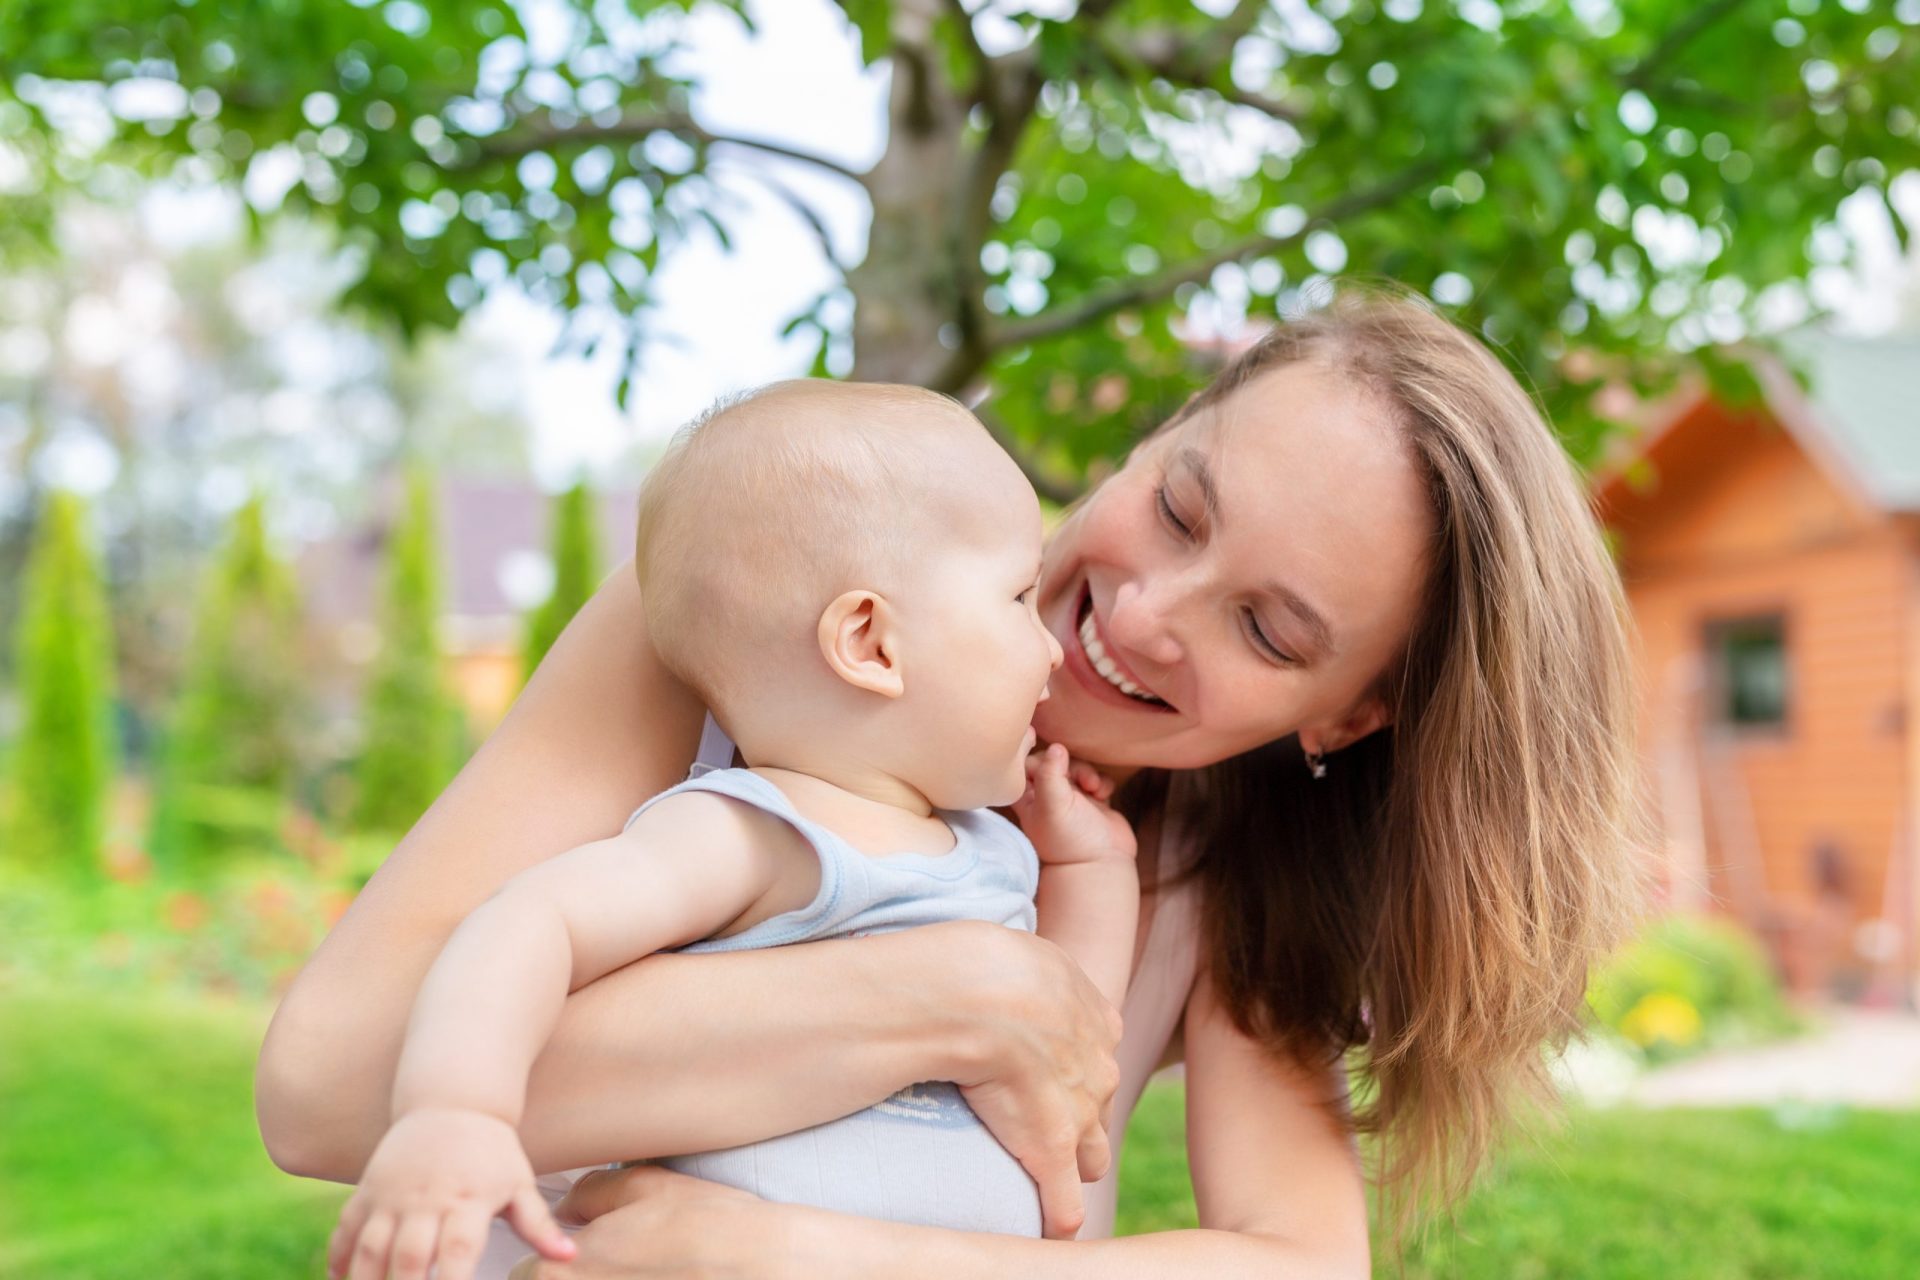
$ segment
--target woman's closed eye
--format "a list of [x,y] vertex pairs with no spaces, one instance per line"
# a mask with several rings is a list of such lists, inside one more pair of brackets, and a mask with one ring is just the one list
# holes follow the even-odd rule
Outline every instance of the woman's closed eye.
[[1254,610],[1243,607],[1242,613],[1244,626],[1250,642],[1263,656],[1283,666],[1301,666],[1301,660],[1280,649],[1265,633]]
[[1167,486],[1163,483],[1155,488],[1155,500],[1161,517],[1181,538],[1190,540],[1194,532],[1193,527],[1179,516],[1170,503]]
[[[1262,658],[1281,666],[1294,667],[1302,665],[1300,659],[1284,650],[1270,638],[1261,625],[1256,612],[1249,607],[1241,610],[1243,630],[1250,644]],[[1163,483],[1155,487],[1155,500],[1161,520],[1183,541],[1194,541],[1195,527],[1182,518],[1173,506],[1167,485]]]

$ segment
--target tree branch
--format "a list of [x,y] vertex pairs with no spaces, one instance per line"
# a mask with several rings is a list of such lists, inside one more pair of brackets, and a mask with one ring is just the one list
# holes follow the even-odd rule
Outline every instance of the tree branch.
[[992,59],[980,46],[973,24],[973,18],[962,0],[946,0],[946,6],[952,20],[957,27],[968,58],[975,70],[974,98],[992,109],[995,96],[995,70]]
[[[1129,45],[1107,45],[1106,54],[1115,61],[1178,86],[1210,92],[1235,105],[1251,108],[1278,120],[1296,124],[1301,113],[1282,100],[1263,93],[1241,89],[1230,81],[1230,64],[1234,47],[1251,31],[1267,8],[1270,0],[1242,0],[1233,11],[1210,28],[1205,39],[1197,42],[1182,39],[1177,33],[1165,30],[1146,32]],[[1229,72],[1222,85],[1221,72]]]
[[1464,154],[1424,160],[1368,189],[1351,192],[1310,213],[1299,230],[1284,236],[1261,235],[1248,237],[1216,253],[1168,269],[1152,276],[1092,292],[1078,300],[990,330],[987,336],[989,350],[1023,345],[1079,328],[1122,309],[1165,298],[1181,285],[1203,281],[1221,265],[1293,246],[1318,226],[1334,224],[1391,203],[1455,166],[1492,151],[1510,135],[1515,126],[1504,124],[1486,130]]
[[829,231],[824,220],[817,211],[792,189],[779,181],[763,168],[757,167],[741,171],[788,206],[808,227],[816,238],[827,262],[844,280],[851,268],[838,257]]
[[1005,424],[983,403],[972,407],[972,411],[995,441],[1006,451],[1042,498],[1057,505],[1064,506],[1080,498],[1084,486],[1075,480],[1060,475],[1031,456],[1024,444],[1015,438]]
[[499,159],[512,160],[534,152],[579,146],[636,141],[656,133],[670,133],[685,140],[743,148],[812,165],[859,183],[864,175],[839,161],[773,141],[713,132],[698,124],[685,112],[665,112],[624,117],[606,126],[589,121],[560,125],[545,119],[505,133],[474,139],[478,146],[476,159],[458,167],[470,168],[482,162]]
[[1695,8],[1663,37],[1655,47],[1631,65],[1621,77],[1621,82],[1629,88],[1644,90],[1654,74],[1675,57],[1694,39],[1708,28],[1744,4],[1748,0],[1707,0]]
[[1118,5],[1119,0],[1082,0],[1071,20],[1076,23],[1098,23],[1104,21]]

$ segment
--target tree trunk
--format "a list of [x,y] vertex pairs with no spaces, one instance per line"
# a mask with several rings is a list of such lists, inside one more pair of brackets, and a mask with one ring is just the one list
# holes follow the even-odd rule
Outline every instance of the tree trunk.
[[936,5],[923,0],[901,0],[896,10],[887,150],[864,178],[874,213],[865,258],[847,276],[855,300],[853,380],[909,383],[952,391],[978,367],[961,353],[960,322],[965,306],[963,266],[957,255],[955,214],[965,161],[963,142],[969,105],[941,77],[931,34]]

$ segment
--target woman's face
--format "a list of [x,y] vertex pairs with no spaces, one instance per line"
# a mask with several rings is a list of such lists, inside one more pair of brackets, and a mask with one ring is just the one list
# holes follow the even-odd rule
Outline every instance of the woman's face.
[[1055,534],[1048,547],[1041,587],[1041,616],[1066,656],[1033,720],[1040,738],[1065,744],[1079,757],[1120,770],[1142,767],[1189,768],[1216,762],[1297,731],[1306,749],[1333,752],[1386,723],[1386,709],[1370,691],[1406,643],[1424,581],[1434,516],[1398,427],[1370,395],[1315,362],[1269,369],[1222,402],[1147,441]]

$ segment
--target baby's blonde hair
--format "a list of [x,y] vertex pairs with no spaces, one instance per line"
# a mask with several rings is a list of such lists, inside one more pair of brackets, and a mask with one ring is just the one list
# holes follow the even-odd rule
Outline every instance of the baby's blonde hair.
[[697,692],[725,725],[727,707],[752,690],[755,672],[779,674],[779,662],[813,644],[819,613],[836,595],[859,586],[884,592],[902,570],[901,558],[921,545],[920,533],[947,508],[942,493],[952,487],[955,442],[991,444],[975,417],[948,395],[904,385],[790,380],[721,400],[680,431],[648,476],[640,494],[636,562],[651,642],[666,666]]

